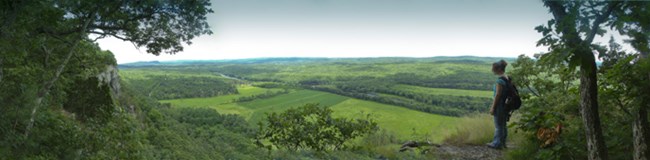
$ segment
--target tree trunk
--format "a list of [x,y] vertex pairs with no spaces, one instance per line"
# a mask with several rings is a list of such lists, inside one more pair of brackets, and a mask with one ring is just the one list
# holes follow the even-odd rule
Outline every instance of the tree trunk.
[[0,83],[2,83],[3,75],[3,59],[2,58],[4,57],[0,57]]
[[650,152],[647,145],[648,143],[648,129],[649,125],[647,119],[647,109],[642,106],[639,110],[635,117],[633,128],[634,150],[634,159],[637,160],[647,160],[648,155]]
[[75,42],[73,46],[72,45],[70,49],[64,60],[59,66],[56,71],[54,77],[50,80],[44,83],[42,88],[38,91],[36,100],[35,101],[34,106],[32,109],[29,120],[24,133],[25,137],[29,137],[30,131],[33,127],[35,119],[36,114],[41,105],[44,98],[49,92],[51,88],[54,84],[57,81],[64,70],[67,64],[75,52],[75,49],[80,40],[76,42]]
[[[633,128],[634,150],[634,160],[647,160],[650,153],[648,146],[648,133],[650,125],[648,124],[647,110],[646,106],[641,105],[639,109],[634,118]],[[641,53],[641,58],[647,59],[648,53]],[[648,77],[650,80],[650,73]]]
[[563,3],[567,1],[544,0],[544,4],[550,9],[557,23],[556,24],[557,29],[563,33],[562,38],[566,43],[566,47],[575,49],[573,55],[581,59],[580,68],[580,109],[584,126],[589,159],[593,159],[604,160],[608,159],[607,150],[602,133],[598,109],[598,102],[597,67],[595,61],[595,57],[590,46],[595,35],[597,35],[597,31],[601,24],[605,22],[615,8],[618,6],[619,2],[614,2],[608,3],[601,13],[597,15],[591,26],[592,30],[585,34],[587,39],[581,39],[581,34],[576,29],[579,19],[564,19],[569,15],[566,11],[574,12],[575,6],[572,4],[566,4],[571,8],[567,9]]
[[51,88],[58,79],[65,69],[66,66],[69,61],[74,53],[77,46],[86,36],[86,30],[88,26],[92,21],[93,17],[89,17],[84,23],[82,28],[79,34],[81,36],[75,40],[66,56],[64,60],[58,67],[53,78],[50,80],[44,83],[42,88],[38,91],[34,106],[31,113],[30,118],[26,127],[24,135],[28,137],[32,128],[34,124],[36,113],[42,104],[42,102],[45,97],[50,91]]
[[580,100],[581,107],[580,109],[585,130],[587,145],[589,159],[600,160],[604,160],[608,159],[607,150],[602,133],[598,109],[598,103],[597,98],[598,94],[596,65],[594,59],[595,58],[591,52],[586,52],[590,54],[584,57],[586,58],[581,67],[580,90],[581,102]]

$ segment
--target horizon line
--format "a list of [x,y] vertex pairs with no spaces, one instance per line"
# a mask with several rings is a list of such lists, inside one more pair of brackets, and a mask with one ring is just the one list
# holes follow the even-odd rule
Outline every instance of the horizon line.
[[157,62],[167,62],[190,61],[235,61],[240,60],[263,59],[271,59],[294,58],[317,59],[344,59],[367,58],[427,58],[450,57],[465,57],[488,58],[517,58],[517,56],[513,57],[493,56],[484,56],[464,55],[460,55],[458,56],[431,56],[427,57],[407,56],[387,56],[365,57],[302,57],[298,56],[276,57],[257,57],[247,58],[217,59],[189,59],[167,60],[160,60],[142,61],[138,61],[122,63],[117,63],[117,65],[121,65],[133,63]]

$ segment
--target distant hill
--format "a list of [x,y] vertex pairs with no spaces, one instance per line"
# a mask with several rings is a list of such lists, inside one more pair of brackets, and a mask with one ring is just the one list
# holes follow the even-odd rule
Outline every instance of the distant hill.
[[262,58],[235,59],[223,60],[185,60],[163,61],[145,61],[119,64],[119,68],[133,68],[166,65],[164,66],[173,65],[196,65],[215,64],[224,63],[245,64],[268,63],[306,62],[324,62],[328,61],[347,62],[382,62],[386,63],[405,62],[421,62],[432,61],[442,63],[476,63],[495,62],[501,59],[511,62],[517,58],[511,57],[488,57],[466,56],[437,56],[435,57],[424,57],[420,58],[410,57],[373,57],[351,58],[342,58],[300,57],[284,57]]

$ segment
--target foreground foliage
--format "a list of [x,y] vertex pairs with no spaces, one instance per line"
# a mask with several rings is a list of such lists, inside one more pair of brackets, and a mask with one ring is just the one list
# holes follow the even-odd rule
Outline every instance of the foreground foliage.
[[[263,148],[262,140],[268,140],[276,147],[295,151],[299,149],[313,149],[318,151],[329,150],[339,150],[345,148],[345,143],[355,138],[366,135],[373,132],[377,129],[377,123],[372,120],[369,115],[364,119],[358,119],[354,120],[345,118],[332,118],[332,110],[327,107],[322,107],[317,104],[307,104],[301,107],[287,110],[282,113],[272,113],[268,114],[266,124],[259,123],[259,131],[256,143]],[[266,146],[270,149],[271,146]]]
[[[584,128],[580,116],[578,90],[575,82],[577,78],[575,71],[569,70],[569,66],[565,64],[559,64],[548,61],[547,57],[539,57],[538,61],[525,56],[521,56],[514,65],[515,69],[512,75],[520,78],[518,82],[525,90],[525,104],[520,111],[522,118],[511,125],[519,130],[528,139],[521,144],[521,148],[512,151],[510,155],[512,159],[528,158],[532,157],[538,159],[586,159],[587,154],[586,141],[583,136]],[[632,111],[639,111],[638,107],[647,94],[640,94],[636,90],[647,88],[647,84],[643,83],[640,79],[647,79],[647,76],[640,76],[639,72],[648,73],[648,69],[644,67],[648,62],[644,60],[638,61],[633,66],[630,62],[635,55],[631,54],[615,60],[610,58],[606,59],[599,71],[601,75],[599,102],[603,106],[601,109],[603,133],[606,146],[609,151],[608,157],[616,159],[631,159],[632,155],[628,152],[632,145],[632,125],[633,120]],[[561,125],[561,132],[558,138],[548,145],[538,137],[541,128],[556,128]],[[602,57],[610,57],[610,53]]]
[[[553,15],[553,19],[549,20],[546,25],[541,25],[534,28],[544,36],[538,41],[538,45],[549,46],[549,52],[540,56],[547,65],[558,65],[562,66],[571,72],[578,68],[579,80],[579,110],[582,121],[587,150],[588,159],[608,159],[611,148],[606,128],[609,120],[601,117],[608,116],[598,111],[611,111],[602,106],[611,105],[603,102],[610,101],[610,98],[615,98],[624,104],[636,105],[634,112],[628,112],[628,116],[634,117],[632,122],[634,159],[646,159],[650,154],[650,149],[648,145],[650,138],[650,127],[647,114],[647,103],[635,104],[637,100],[621,100],[620,97],[631,96],[627,94],[603,96],[603,91],[620,89],[634,95],[635,89],[629,90],[622,88],[613,89],[617,85],[622,84],[636,88],[648,88],[643,84],[634,83],[639,79],[647,79],[650,75],[646,67],[631,67],[629,71],[637,74],[616,78],[612,81],[606,79],[614,77],[602,77],[609,66],[620,62],[625,63],[624,57],[628,55],[636,57],[634,61],[626,61],[634,66],[645,66],[646,60],[650,52],[649,38],[650,28],[650,3],[638,1],[559,1],[545,0],[544,4]],[[609,46],[594,42],[595,36],[602,36],[608,32],[603,25],[625,36],[626,42],[635,50],[631,51],[622,51],[612,39]],[[610,60],[604,67],[597,64],[598,57]],[[612,83],[616,85],[602,84],[603,80]],[[538,93],[537,97],[544,96]],[[552,70],[555,66],[549,66]]]

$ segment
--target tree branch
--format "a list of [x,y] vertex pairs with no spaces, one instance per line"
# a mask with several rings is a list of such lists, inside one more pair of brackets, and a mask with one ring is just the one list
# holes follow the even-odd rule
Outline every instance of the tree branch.
[[557,22],[558,23],[562,23],[562,22],[564,18],[567,14],[566,12],[566,8],[561,4],[557,1],[548,0],[544,1],[544,4],[549,7],[554,17],[554,18]]
[[619,98],[615,98],[618,103],[618,105],[623,112],[632,117],[633,116],[630,111],[625,108],[626,104],[622,102]]
[[84,31],[85,31],[86,27],[93,21],[90,17],[91,15],[90,14],[88,18],[87,16],[87,20],[83,25],[80,36],[74,43],[71,47],[63,62],[60,64],[55,73],[55,76],[50,80],[44,83],[43,87],[37,92],[37,97],[34,105],[35,105],[32,109],[30,119],[26,127],[24,135],[27,137],[29,136],[31,128],[33,128],[36,113],[41,104],[44,97],[50,90],[53,85],[57,81],[64,70],[66,65],[69,61],[72,56],[75,52],[76,46],[83,40],[86,35]]
[[[575,23],[573,22],[565,22],[565,19],[567,15],[568,15],[566,11],[566,7],[560,3],[562,1],[546,0],[544,1],[544,5],[548,6],[556,21],[557,30],[558,28],[562,34],[563,35],[561,39],[565,39],[572,46],[579,46],[579,45],[582,41],[582,39],[578,36],[576,36],[580,34],[576,31],[575,27]],[[566,37],[566,36],[570,36],[571,37]]]
[[44,65],[45,68],[48,68],[49,66],[49,58],[51,54],[51,49],[49,49],[43,44],[41,44],[41,48],[45,54]]
[[101,36],[103,37],[107,36],[111,36],[118,39],[125,41],[131,41],[134,39],[127,38],[113,33],[109,33],[96,31],[88,31],[88,33],[92,34],[96,34]]
[[526,86],[529,91],[530,89],[531,93],[533,93],[535,96],[540,97],[541,97],[541,95],[537,93],[531,88],[529,84],[526,85]]
[[600,23],[601,25],[611,14],[615,7],[616,8],[618,6],[619,2],[618,1],[614,1],[609,3],[608,4],[606,8],[604,8],[601,15],[599,15],[593,23],[592,26],[590,33],[588,33],[586,38],[583,42],[587,44],[591,44],[600,27]]
[[49,28],[39,28],[37,33],[42,33],[51,35],[56,36],[68,36],[66,35],[77,33],[81,31],[81,28],[73,28],[69,30],[63,31],[55,31]]
[[94,29],[99,29],[104,31],[108,31],[123,30],[127,30],[127,28],[122,26],[116,26],[100,25],[91,25],[90,24],[89,29],[93,30]]

